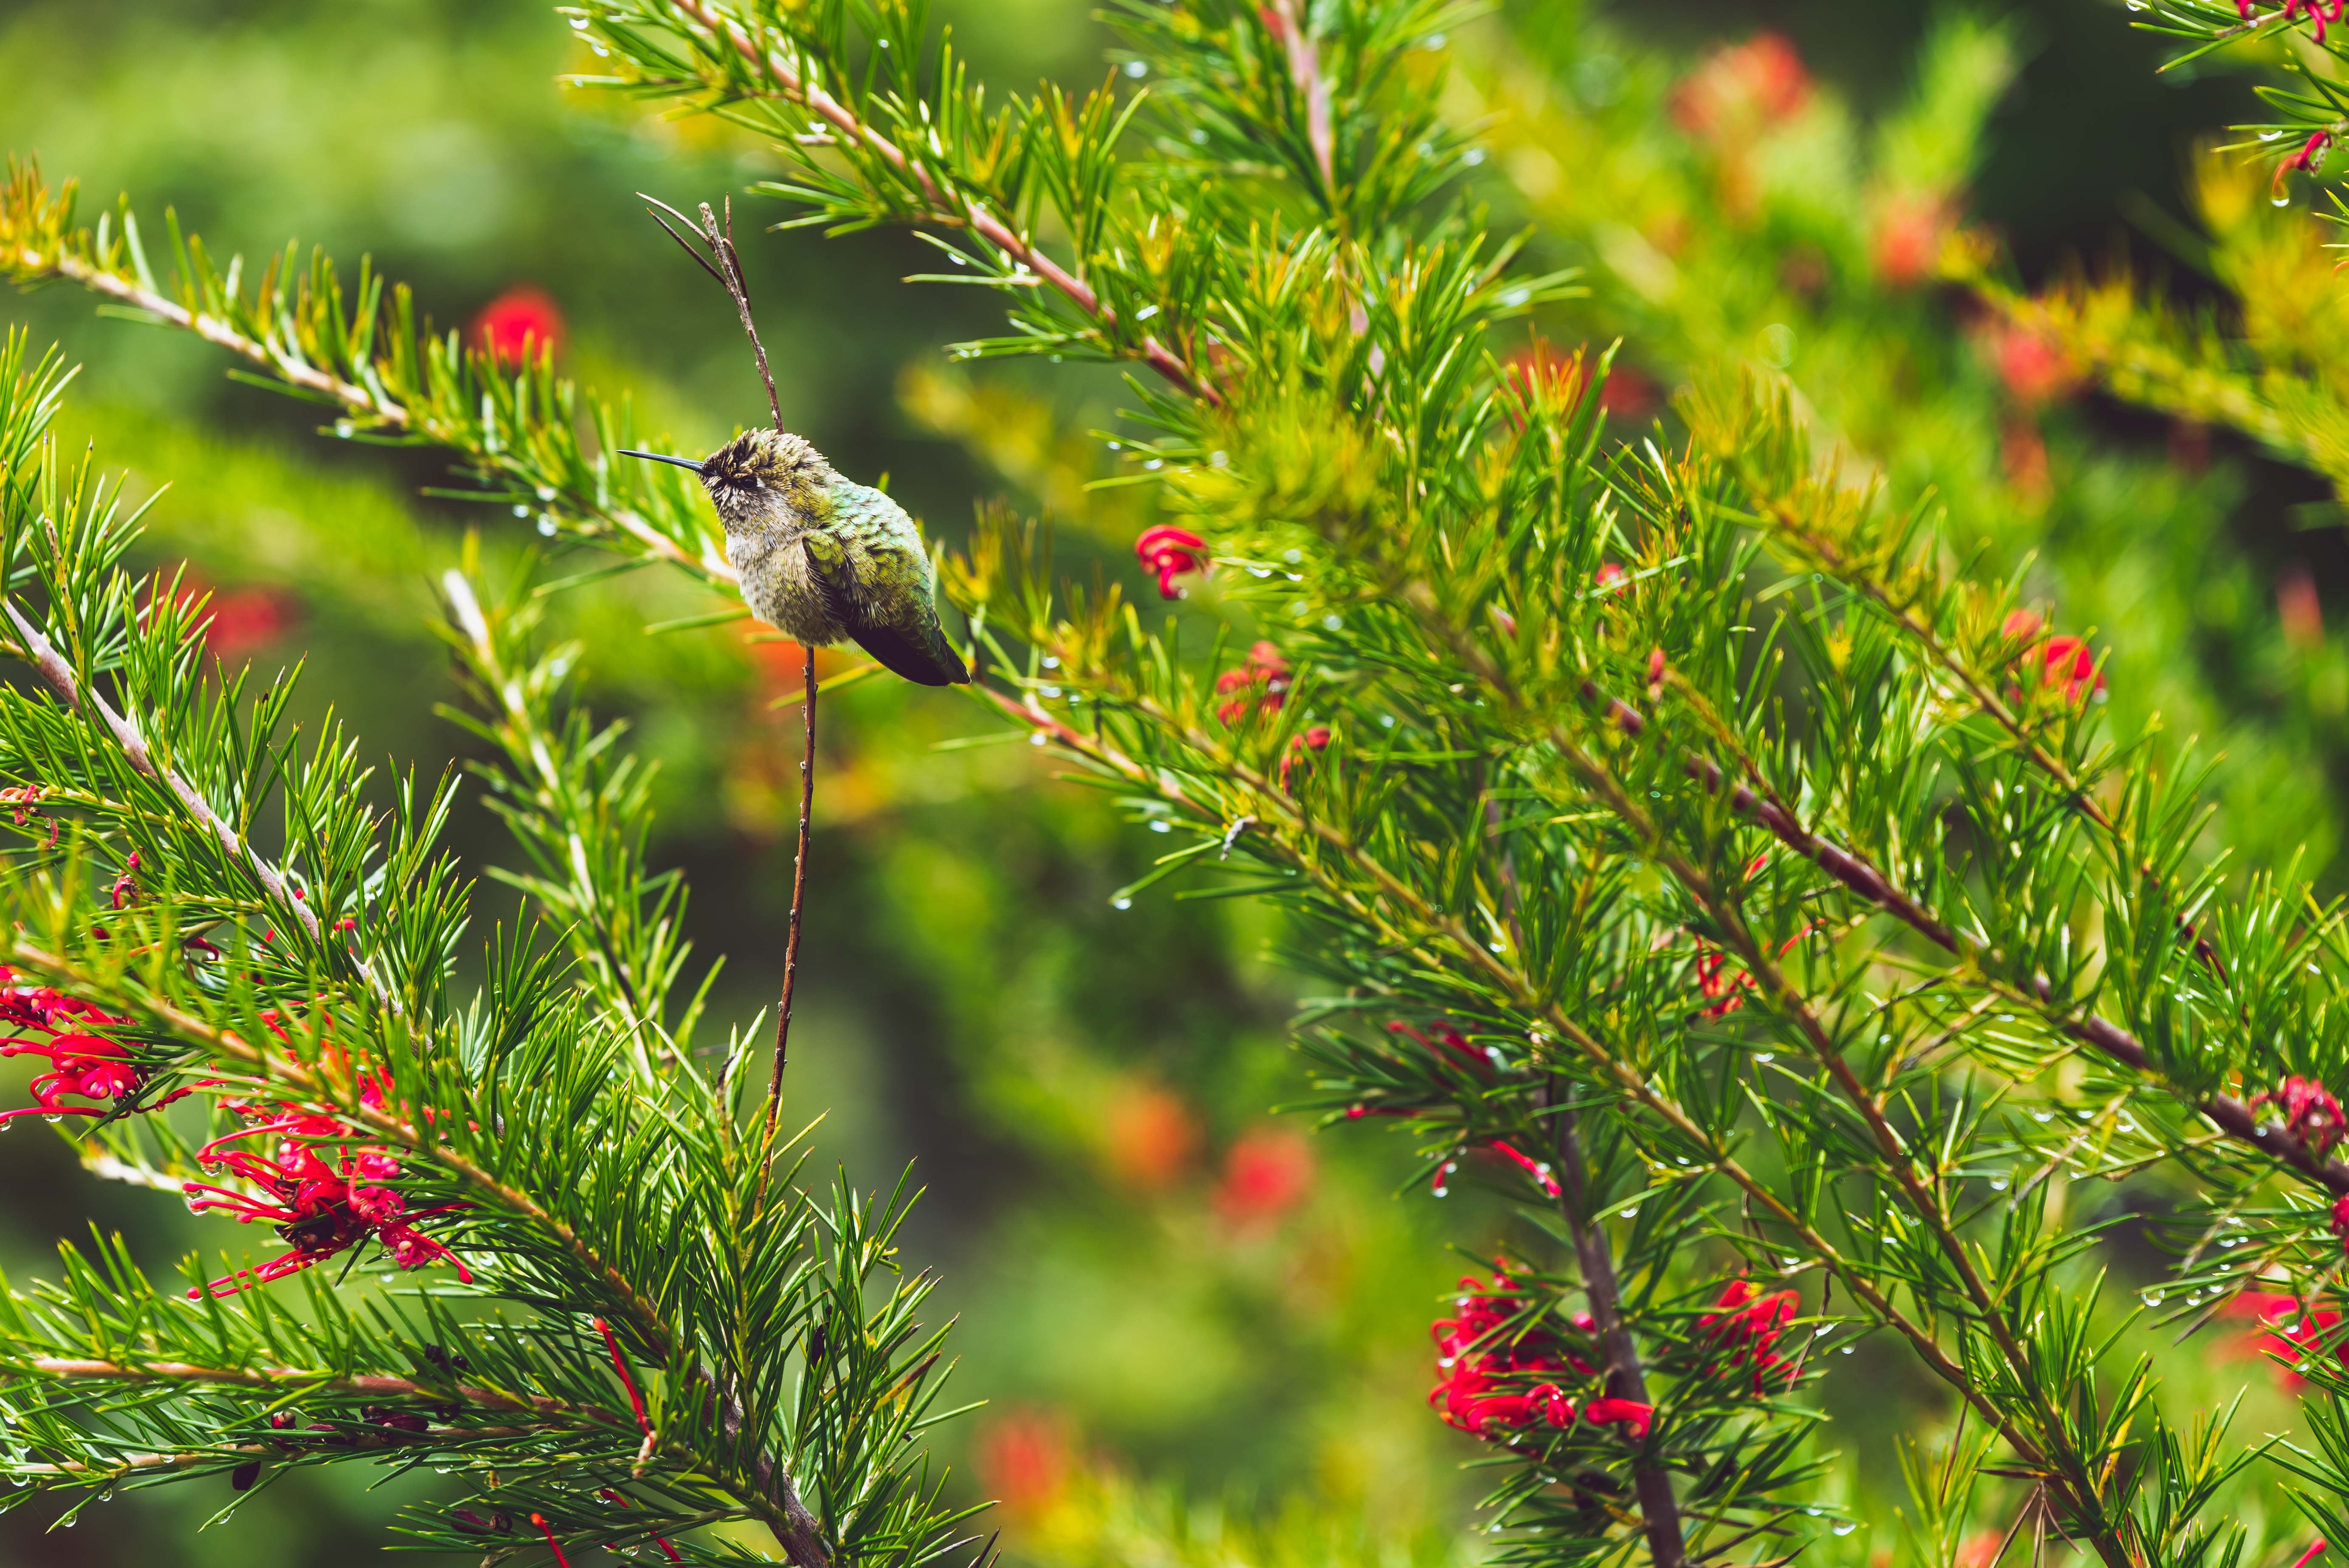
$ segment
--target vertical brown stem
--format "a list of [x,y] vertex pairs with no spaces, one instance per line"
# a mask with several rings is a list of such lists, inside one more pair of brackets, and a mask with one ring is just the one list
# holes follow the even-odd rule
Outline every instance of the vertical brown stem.
[[801,937],[811,833],[817,688],[813,644],[802,642],[803,669],[803,754],[801,765],[802,783],[793,882],[771,1074],[765,1114],[765,1140],[771,1146],[776,1130],[781,1082],[787,1060],[787,1047]]
[[[1620,1313],[1619,1285],[1609,1243],[1602,1229],[1589,1221],[1585,1168],[1575,1110],[1559,1101],[1554,1082],[1547,1094],[1555,1111],[1554,1138],[1563,1210],[1572,1236],[1590,1313],[1608,1359],[1607,1393],[1644,1405],[1651,1403],[1637,1348]],[[1635,1466],[1632,1477],[1654,1568],[1684,1568],[1685,1544],[1670,1476],[1662,1466],[1644,1461]]]

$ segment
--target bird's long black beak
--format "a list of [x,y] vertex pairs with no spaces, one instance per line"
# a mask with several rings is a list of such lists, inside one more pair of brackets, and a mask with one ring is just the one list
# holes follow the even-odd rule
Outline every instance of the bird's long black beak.
[[618,454],[657,461],[688,469],[698,475],[704,470],[702,462],[676,456],[653,452],[622,449],[618,450]]

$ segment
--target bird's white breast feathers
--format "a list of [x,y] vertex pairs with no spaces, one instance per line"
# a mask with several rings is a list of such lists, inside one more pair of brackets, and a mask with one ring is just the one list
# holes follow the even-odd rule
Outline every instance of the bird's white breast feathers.
[[822,645],[840,642],[846,630],[832,612],[825,594],[812,578],[807,553],[796,534],[770,533],[729,533],[726,543],[726,556],[740,574],[744,601],[755,617],[799,640]]

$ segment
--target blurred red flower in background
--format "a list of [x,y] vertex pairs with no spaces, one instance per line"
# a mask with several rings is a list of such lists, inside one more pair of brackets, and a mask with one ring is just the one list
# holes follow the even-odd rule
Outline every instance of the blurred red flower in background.
[[2067,396],[2078,384],[2078,370],[2061,345],[2050,337],[2026,327],[2005,323],[1992,329],[1988,345],[1989,356],[2009,395],[2020,405],[2033,408]]
[[[191,565],[182,564],[178,570],[177,603],[191,607],[198,600],[205,600],[200,629],[208,652],[223,660],[240,659],[278,640],[300,621],[299,602],[284,589],[258,584],[234,588],[217,587]],[[155,587],[160,591],[165,579],[159,574]]]
[[1899,192],[1883,201],[1876,217],[1870,257],[1878,281],[1888,288],[1905,289],[1922,282],[1930,273],[1940,253],[1942,244],[1952,225],[1948,202],[1941,194],[1931,192]]
[[551,296],[533,284],[512,286],[492,300],[474,316],[468,337],[475,349],[501,362],[521,362],[561,351],[566,330],[562,313]]
[[1183,1175],[1201,1138],[1196,1122],[1180,1098],[1162,1086],[1141,1084],[1129,1088],[1112,1105],[1108,1115],[1106,1156],[1113,1171],[1130,1185],[1150,1192],[1164,1190]]
[[1013,1516],[1030,1521],[1048,1511],[1065,1492],[1076,1462],[1066,1418],[1051,1411],[1014,1409],[994,1419],[980,1432],[974,1460],[982,1489]]
[[1636,421],[1646,418],[1660,406],[1661,399],[1657,382],[1636,367],[1619,360],[1610,367],[1599,393],[1601,408],[1609,417]]
[[1720,47],[1675,89],[1671,101],[1672,118],[1689,133],[1705,140],[1726,143],[1795,117],[1808,104],[1815,84],[1792,43],[1780,34],[1764,32],[1742,44]]
[[2312,576],[2304,565],[2295,561],[2279,572],[2274,582],[2279,624],[2288,645],[2297,650],[2304,651],[2323,645],[2324,635],[2322,604]]
[[1316,1165],[1305,1136],[1285,1129],[1269,1127],[1252,1130],[1241,1135],[1227,1151],[1223,1177],[1215,1194],[1216,1209],[1228,1222],[1244,1227],[1275,1221],[1297,1206],[1311,1189]]
[[[2273,1359],[2278,1386],[2293,1393],[2307,1387],[2308,1381],[2292,1368],[2304,1350],[2314,1348],[2342,1321],[2339,1312],[2314,1307],[2292,1295],[2246,1290],[2220,1309],[2221,1318],[2252,1320],[2254,1326],[2245,1332],[2239,1345],[2243,1353],[2261,1355]],[[2334,1355],[2349,1364],[2349,1357],[2336,1346]]]

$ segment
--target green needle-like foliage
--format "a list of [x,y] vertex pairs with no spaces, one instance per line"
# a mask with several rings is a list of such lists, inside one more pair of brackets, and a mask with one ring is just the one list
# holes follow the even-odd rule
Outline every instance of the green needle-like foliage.
[[[1410,1139],[1435,1194],[1478,1181],[1510,1201],[1518,1227],[1438,1324],[1439,1411],[1487,1447],[1502,1562],[1857,1561],[1813,1392],[1868,1335],[1946,1389],[1953,1428],[1909,1454],[1911,1553],[1938,1563],[1982,1530],[2061,1542],[2107,1568],[2246,1563],[2281,1540],[2245,1503],[2271,1451],[2323,1529],[2346,1475],[2329,1319],[2300,1335],[2316,1447],[2265,1449],[2216,1412],[2169,1409],[2147,1320],[2195,1326],[2249,1287],[2314,1302],[2337,1285],[2349,1201],[2334,1086],[2349,1082],[2349,947],[2340,913],[2287,871],[2232,873],[2190,749],[2105,722],[2099,655],[1951,547],[1978,532],[1924,497],[1847,478],[1777,380],[1716,363],[1679,406],[1686,444],[1619,439],[1599,411],[1605,357],[1504,359],[1518,321],[1577,290],[1492,235],[1458,185],[1480,150],[1443,118],[1447,6],[1413,0],[1118,7],[1120,75],[1096,95],[988,98],[900,0],[596,0],[565,14],[615,64],[605,85],[765,136],[796,172],[761,189],[785,223],[914,226],[1008,304],[1011,330],[963,352],[1124,362],[1136,406],[1117,446],[1170,521],[1140,542],[1152,573],[1205,587],[1195,613],[1147,617],[1119,584],[1060,582],[1043,529],[992,511],[945,573],[992,704],[1166,840],[1150,887],[1279,905],[1295,960],[1328,983],[1299,1022],[1323,1119]],[[672,1542],[710,1519],[763,1522],[795,1562],[922,1557],[950,1528],[904,1442],[934,1417],[936,1340],[913,1321],[925,1282],[884,1279],[903,1204],[770,1184],[735,1113],[745,1036],[706,1072],[679,1006],[678,887],[643,865],[642,783],[618,740],[561,702],[565,655],[532,646],[535,586],[447,585],[492,792],[547,934],[499,938],[478,999],[446,995],[464,901],[430,847],[445,795],[407,787],[378,827],[341,741],[297,753],[272,738],[274,697],[207,686],[169,593],[140,601],[115,568],[125,531],[92,480],[32,453],[53,377],[22,370],[9,591],[55,629],[11,645],[51,686],[0,706],[9,772],[75,829],[53,851],[29,819],[9,962],[129,1020],[144,1097],[179,1086],[318,1108],[399,1157],[403,1199],[475,1278],[346,1314],[312,1270],[305,1317],[262,1293],[167,1309],[101,1251],[14,1329],[32,1473],[58,1485],[385,1448],[461,1470],[481,1501],[415,1527],[442,1545],[543,1516],[566,1540]],[[626,417],[540,366],[504,370],[423,329],[407,295],[286,257],[250,286],[177,235],[159,273],[124,209],[90,230],[25,169],[0,207],[0,266],[20,284],[66,279],[216,341],[267,379],[334,405],[336,434],[445,447],[486,498],[616,555],[733,586],[705,511],[670,470],[616,466]],[[2105,1280],[2093,1181],[2160,1181],[2177,1263],[2140,1298]],[[177,1179],[198,1158],[160,1111],[100,1130],[124,1166]],[[1978,116],[2005,57],[1974,34],[1939,94]],[[150,749],[146,769],[66,686],[109,693]],[[138,895],[92,924],[94,892],[137,848]],[[1915,124],[1894,139],[1953,181],[1963,160]],[[264,864],[247,820],[274,795],[285,817]]]
[[[564,703],[562,655],[533,647],[530,615],[452,573],[457,642],[485,701],[474,722],[508,757],[488,778],[532,869],[514,877],[538,906],[525,931],[491,935],[478,992],[454,985],[471,892],[436,845],[451,789],[395,780],[379,805],[347,739],[280,734],[286,685],[253,694],[202,657],[202,607],[121,570],[136,525],[88,462],[69,467],[45,435],[65,377],[16,336],[0,356],[0,559],[5,559],[5,651],[35,676],[0,701],[0,771],[38,811],[13,827],[6,894],[11,1019],[21,1026],[52,992],[82,1006],[78,1051],[133,1066],[112,1109],[88,1135],[118,1174],[217,1195],[231,1171],[259,1187],[240,1216],[276,1221],[306,1269],[293,1286],[245,1273],[160,1295],[108,1239],[65,1253],[60,1279],[8,1297],[0,1334],[11,1476],[88,1495],[223,1470],[247,1488],[289,1466],[359,1460],[457,1476],[463,1503],[411,1510],[402,1534],[434,1550],[510,1551],[561,1540],[691,1561],[742,1560],[745,1549],[704,1526],[761,1526],[790,1562],[921,1561],[948,1547],[953,1528],[913,1439],[936,1417],[941,1342],[917,1317],[931,1284],[895,1260],[909,1192],[806,1191],[737,1103],[758,1036],[698,1057],[673,993],[686,960],[673,935],[678,889],[643,867],[644,790],[602,732]],[[395,1276],[359,1296],[339,1284],[355,1264],[376,1276],[381,1240]],[[238,1166],[222,1150],[274,1148]]]

